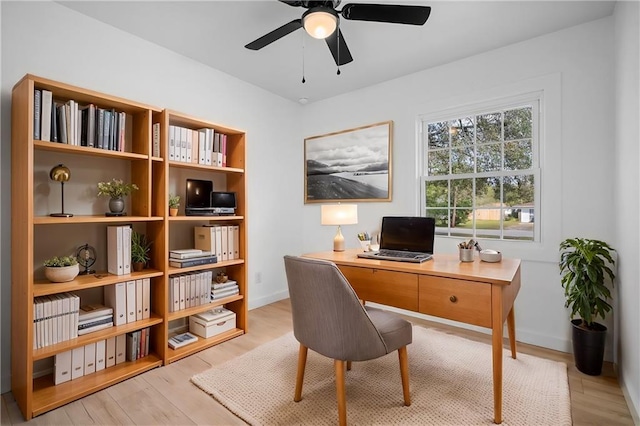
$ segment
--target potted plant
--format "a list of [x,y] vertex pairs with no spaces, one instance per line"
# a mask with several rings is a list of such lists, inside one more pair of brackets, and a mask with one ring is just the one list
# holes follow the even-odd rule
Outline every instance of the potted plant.
[[[560,245],[561,256],[560,261],[561,284],[564,289],[566,300],[565,306],[571,309],[572,336],[574,359],[578,370],[588,375],[597,375],[601,373],[607,327],[595,321],[599,317],[605,320],[605,316],[613,307],[606,301],[612,297],[605,280],[608,276],[612,286],[615,276],[611,268],[615,263],[612,254],[615,250],[606,243],[598,240],[579,238],[570,238],[563,241]],[[579,319],[573,319],[577,315]]]
[[169,210],[170,216],[177,216],[179,207],[180,205],[180,196],[178,195],[170,195],[169,198]]
[[45,277],[52,282],[66,282],[71,281],[79,274],[79,266],[75,257],[71,256],[56,257],[58,256],[45,260],[44,264],[45,268]]
[[100,182],[97,184],[98,188],[98,196],[109,196],[110,198],[109,203],[110,215],[124,215],[124,202],[123,197],[130,195],[135,190],[139,189],[137,185],[133,183],[126,183],[122,180],[113,178],[111,181],[105,182]]
[[149,260],[149,253],[151,245],[151,242],[147,241],[146,236],[135,231],[132,231],[131,236],[131,256],[132,266],[134,271],[139,271],[143,269]]

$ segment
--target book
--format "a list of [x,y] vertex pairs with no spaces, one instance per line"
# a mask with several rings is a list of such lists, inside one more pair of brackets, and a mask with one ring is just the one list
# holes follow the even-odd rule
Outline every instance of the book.
[[52,92],[47,90],[42,89],[42,94],[41,116],[40,120],[41,124],[40,139],[44,141],[51,141],[51,128],[52,106],[53,105]]
[[215,290],[228,288],[233,287],[237,287],[237,282],[233,280],[229,280],[223,283],[213,282],[211,285],[211,289]]
[[57,120],[58,124],[59,142],[67,144],[68,143],[67,126],[67,121],[66,108],[64,104],[60,104],[56,106],[58,118]]
[[213,294],[212,292],[211,296],[211,300],[217,300],[239,294],[239,289],[232,289],[221,293]]
[[217,263],[217,257],[214,255],[210,255],[212,256],[199,257],[187,259],[170,259],[169,266],[178,268],[182,268],[207,264],[212,264]]
[[113,326],[113,318],[112,314],[107,316],[101,317],[83,322],[78,323],[78,330],[84,330],[94,328],[94,327],[109,323]]
[[160,157],[160,123],[153,123],[152,130],[153,139],[152,152],[152,156],[156,157]]
[[52,105],[51,112],[51,133],[50,138],[52,142],[58,142],[59,140],[58,117],[58,113],[57,108],[58,104],[54,102]]
[[239,289],[239,288],[236,284],[228,287],[225,287],[211,290],[211,294],[215,295],[227,293],[230,293]]
[[78,336],[101,330],[108,328],[113,326],[113,321],[112,321],[105,323],[96,325],[91,327],[82,329],[78,329]]
[[196,336],[188,332],[178,334],[169,338],[168,343],[170,348],[175,349],[182,347],[195,342],[199,339]]
[[34,89],[34,105],[33,128],[33,140],[40,140],[41,120],[42,91],[38,89]]
[[212,252],[210,251],[202,250],[198,250],[193,252],[189,252],[177,253],[173,251],[170,251],[170,259],[190,259],[194,258],[211,256]]
[[101,304],[85,304],[80,307],[79,314],[79,323],[81,323],[91,319],[99,318],[108,315],[113,315],[113,308],[105,306]]

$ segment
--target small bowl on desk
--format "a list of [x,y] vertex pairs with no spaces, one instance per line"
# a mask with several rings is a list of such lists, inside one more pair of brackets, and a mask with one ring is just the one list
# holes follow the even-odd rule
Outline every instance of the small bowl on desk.
[[494,250],[488,249],[484,249],[486,250],[481,250],[479,256],[481,260],[481,261],[493,263],[502,261],[502,256],[501,252]]

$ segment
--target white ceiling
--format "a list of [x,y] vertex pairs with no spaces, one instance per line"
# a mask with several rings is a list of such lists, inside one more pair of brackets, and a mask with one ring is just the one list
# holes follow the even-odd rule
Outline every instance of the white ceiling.
[[[337,67],[324,41],[312,39],[302,30],[298,30],[258,51],[247,50],[244,45],[290,21],[299,18],[306,9],[290,6],[276,0],[240,1],[178,1],[61,1],[65,6],[241,79],[295,102],[304,97],[313,102],[528,39],[547,33],[611,15],[615,1],[410,1],[343,0],[339,10],[348,3],[418,4],[432,6],[431,16],[424,26],[420,26],[341,20],[341,30],[355,61],[341,67],[341,75],[336,75]],[[302,83],[303,63],[306,83]]]

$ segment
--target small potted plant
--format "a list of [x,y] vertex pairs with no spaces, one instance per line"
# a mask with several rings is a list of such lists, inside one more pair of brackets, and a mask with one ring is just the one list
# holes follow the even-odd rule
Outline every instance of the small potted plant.
[[151,244],[151,242],[147,241],[146,236],[135,231],[132,231],[131,236],[131,256],[132,266],[134,271],[138,271],[142,270],[150,259],[149,255]]
[[[570,238],[563,241],[560,245],[561,256],[560,261],[561,284],[564,289],[566,300],[565,307],[571,308],[572,337],[574,358],[578,370],[589,375],[597,375],[601,374],[607,327],[595,321],[599,317],[605,320],[605,316],[613,307],[606,301],[612,297],[606,282],[606,277],[613,284],[615,276],[609,265],[613,266],[615,262],[611,254],[616,251],[606,243],[598,240],[579,238]],[[573,319],[577,315],[579,319]]]
[[169,198],[169,210],[170,216],[177,216],[179,207],[180,205],[180,196],[178,195],[170,195]]
[[79,266],[75,257],[71,256],[66,256],[58,257],[56,256],[48,259],[44,262],[45,270],[45,277],[52,282],[66,282],[71,281],[79,274]]
[[98,190],[98,196],[109,196],[110,198],[109,203],[110,215],[124,215],[124,206],[125,208],[123,197],[130,195],[135,190],[139,189],[137,185],[133,183],[126,183],[121,179],[117,179],[113,178],[111,181],[105,182],[100,182],[97,184]]

